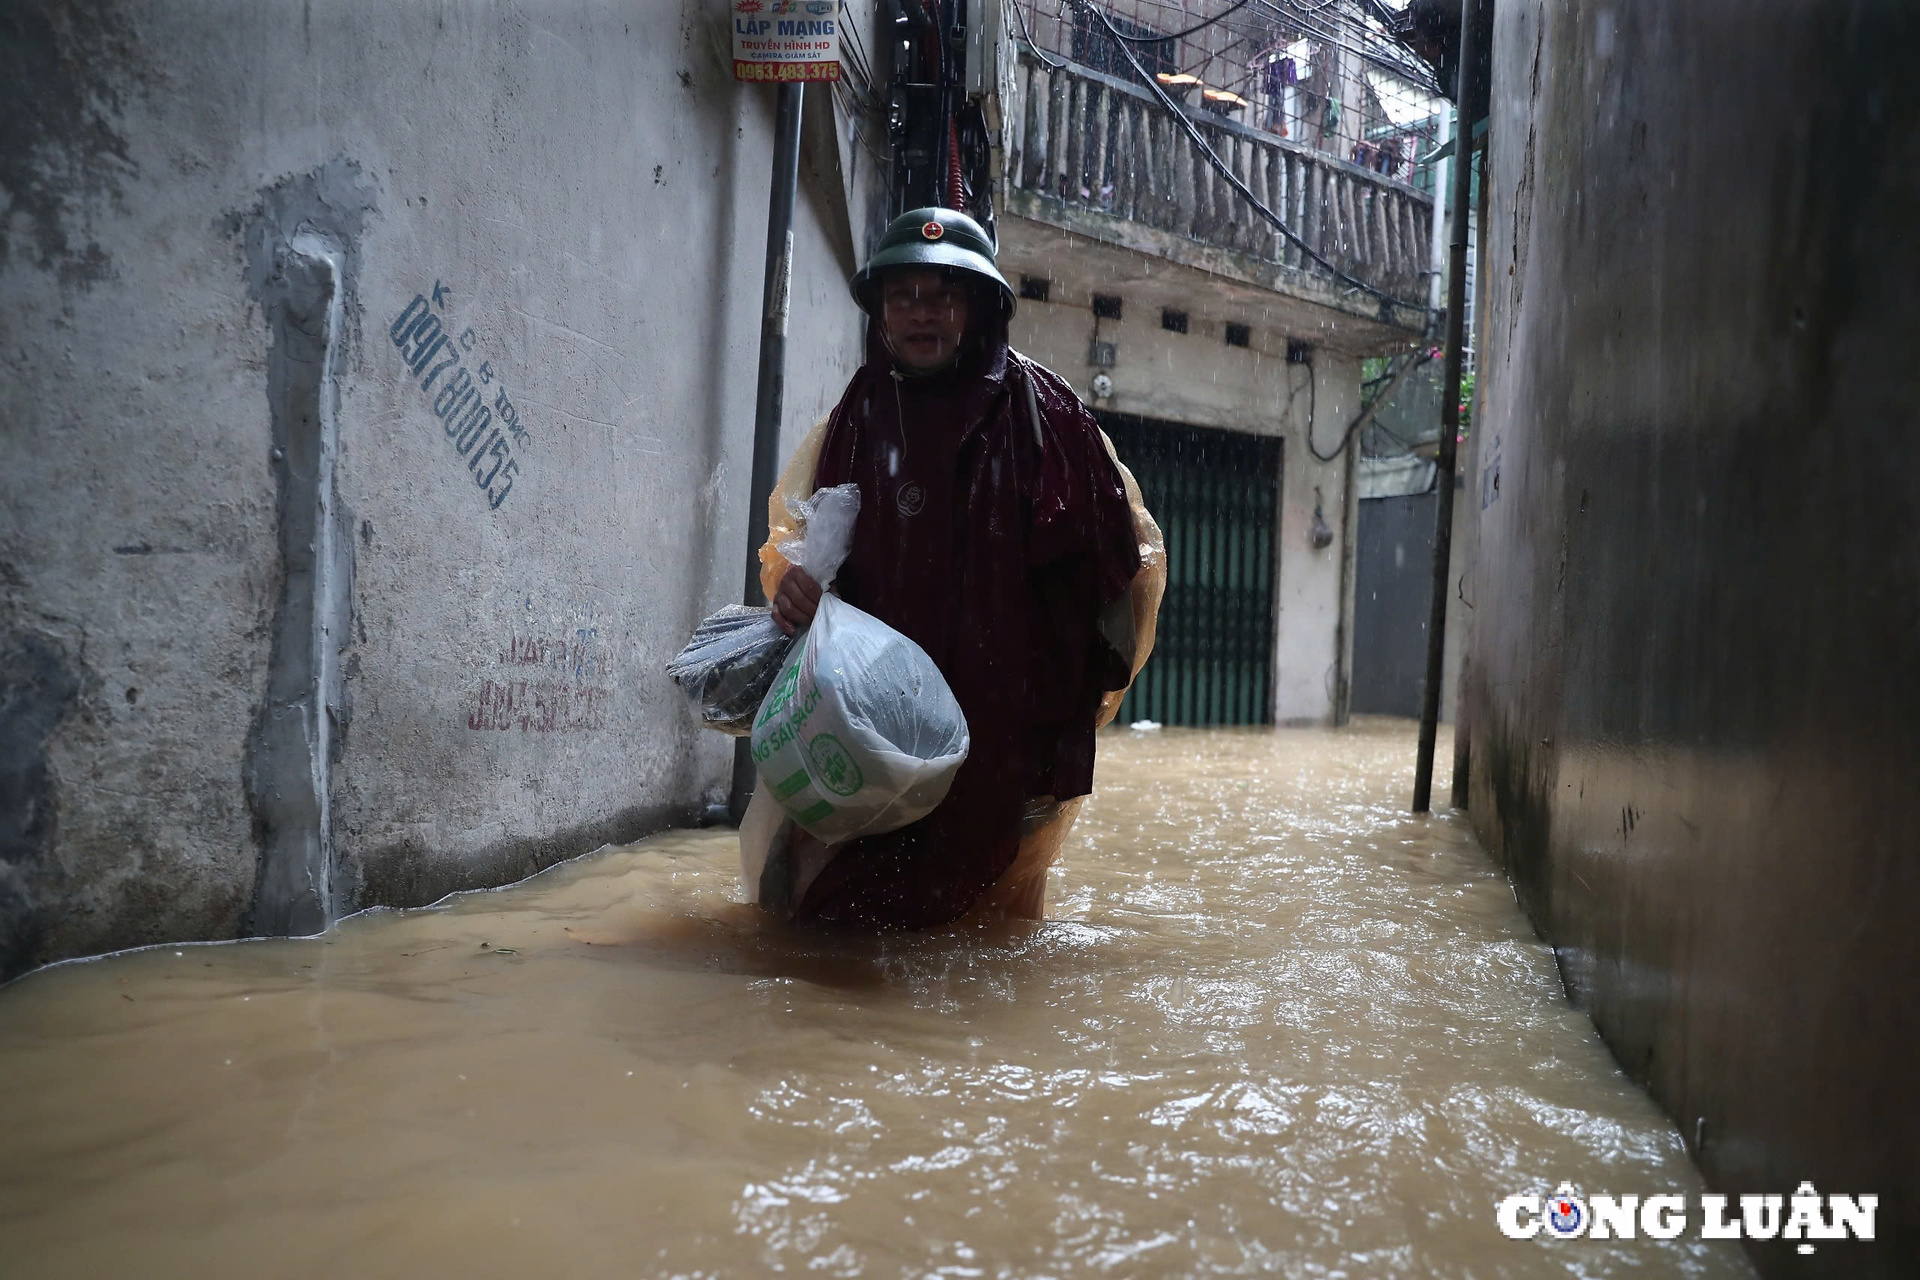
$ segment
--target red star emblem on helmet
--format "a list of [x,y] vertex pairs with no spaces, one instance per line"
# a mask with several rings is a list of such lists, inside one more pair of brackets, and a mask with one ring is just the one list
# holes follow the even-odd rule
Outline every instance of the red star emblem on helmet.
[[944,234],[944,227],[938,220],[930,220],[923,224],[922,231],[923,237],[928,240],[939,240]]

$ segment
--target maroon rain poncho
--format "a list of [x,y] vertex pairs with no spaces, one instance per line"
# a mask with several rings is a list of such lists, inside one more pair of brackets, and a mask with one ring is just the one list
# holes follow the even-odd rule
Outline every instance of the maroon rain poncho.
[[[871,323],[867,358],[828,421],[814,477],[816,488],[856,482],[862,501],[850,556],[836,578],[836,594],[915,640],[940,667],[967,718],[971,747],[944,802],[926,817],[893,833],[846,842],[808,886],[794,917],[884,930],[939,926],[963,915],[1015,860],[1024,804],[1029,797],[1073,798],[1091,791],[1095,716],[1103,694],[1126,685],[1131,669],[1096,631],[1101,608],[1126,592],[1140,564],[1130,505],[1092,416],[1062,378],[1009,350],[1004,315],[981,303],[974,314],[988,313],[947,371],[917,376],[901,372]],[[1030,379],[1041,418],[1036,434],[1026,388]]]

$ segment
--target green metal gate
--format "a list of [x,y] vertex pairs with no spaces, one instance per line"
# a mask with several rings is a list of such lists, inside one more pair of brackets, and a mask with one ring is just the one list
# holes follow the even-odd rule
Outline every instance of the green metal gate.
[[1147,505],[1164,530],[1169,561],[1168,590],[1160,611],[1156,648],[1123,703],[1117,718],[1121,724],[1146,719],[1172,725],[1268,724],[1273,662],[1280,440],[1105,412],[1097,414],[1121,458],[1137,478]]

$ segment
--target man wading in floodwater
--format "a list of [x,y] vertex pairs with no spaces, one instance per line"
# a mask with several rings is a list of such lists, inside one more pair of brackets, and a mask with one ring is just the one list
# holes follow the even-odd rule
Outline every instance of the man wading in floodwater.
[[[977,222],[953,210],[927,208],[904,214],[890,225],[875,255],[851,283],[854,298],[869,317],[867,359],[820,430],[810,477],[798,474],[817,440],[804,444],[781,487],[791,496],[853,481],[862,499],[850,555],[834,583],[837,595],[915,640],[940,667],[967,719],[972,747],[941,806],[899,831],[828,847],[800,832],[760,880],[763,904],[789,909],[795,919],[882,929],[919,929],[954,921],[989,894],[1022,856],[1023,819],[1030,839],[1051,818],[1062,837],[1073,814],[1058,804],[1091,791],[1096,721],[1134,674],[1136,604],[1128,592],[1142,566],[1142,537],[1157,545],[1158,530],[1137,531],[1126,484],[1091,415],[1064,380],[1008,348],[1014,294],[994,264],[994,247]],[[778,556],[778,530],[761,553],[775,619],[789,632],[811,623],[821,590],[807,573]],[[1022,889],[1002,904],[1021,914],[1039,916],[1046,869],[1041,860],[1036,880],[1022,867]]]

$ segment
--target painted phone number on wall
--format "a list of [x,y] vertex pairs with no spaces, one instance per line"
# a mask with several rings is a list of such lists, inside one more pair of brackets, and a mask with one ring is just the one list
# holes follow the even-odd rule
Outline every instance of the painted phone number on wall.
[[[465,462],[477,487],[485,494],[492,509],[499,510],[511,489],[520,466],[512,453],[512,444],[525,439],[526,432],[504,387],[493,387],[494,374],[489,361],[478,364],[479,384],[461,361],[461,346],[472,347],[471,330],[458,342],[448,333],[425,295],[417,294],[390,326],[390,337],[429,401],[430,411],[441,421],[446,439]],[[487,387],[492,389],[493,401],[489,403]]]

